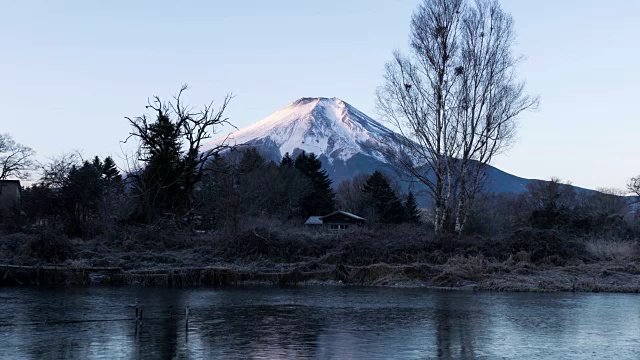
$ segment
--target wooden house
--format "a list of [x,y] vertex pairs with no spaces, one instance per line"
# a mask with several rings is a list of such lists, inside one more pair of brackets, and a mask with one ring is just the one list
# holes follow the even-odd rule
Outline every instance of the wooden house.
[[366,219],[354,214],[344,211],[336,211],[324,216],[310,216],[305,223],[305,225],[331,231],[342,231],[353,227],[365,225]]

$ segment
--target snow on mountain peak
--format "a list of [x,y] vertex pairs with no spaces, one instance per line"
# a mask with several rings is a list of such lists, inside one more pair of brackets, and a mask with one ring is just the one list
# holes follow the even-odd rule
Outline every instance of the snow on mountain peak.
[[293,155],[298,149],[314,153],[318,156],[325,155],[330,162],[337,159],[346,161],[357,153],[363,153],[384,161],[384,157],[376,150],[377,145],[393,132],[342,100],[337,98],[311,97],[305,97],[297,100],[260,121],[252,125],[215,140],[204,146],[205,150],[221,143],[226,139],[229,144],[234,145],[244,144],[249,146],[265,142],[278,149],[281,156],[288,152]]

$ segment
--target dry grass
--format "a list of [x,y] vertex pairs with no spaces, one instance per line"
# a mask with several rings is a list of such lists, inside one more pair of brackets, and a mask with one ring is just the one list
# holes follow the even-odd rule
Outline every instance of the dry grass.
[[[138,226],[122,227],[113,232],[90,239],[69,239],[55,232],[0,235],[0,264],[40,266],[50,264],[65,264],[71,270],[92,267],[115,267],[133,275],[130,279],[122,279],[123,283],[186,285],[236,283],[251,281],[263,281],[279,283],[297,283],[307,281],[334,281],[349,284],[392,286],[400,284],[453,287],[474,287],[487,290],[542,291],[616,291],[635,291],[640,288],[640,268],[633,264],[640,259],[640,245],[637,241],[621,240],[580,239],[552,230],[523,229],[503,238],[494,239],[475,236],[459,238],[435,238],[426,228],[407,225],[357,229],[341,233],[318,233],[302,227],[284,223],[276,224],[256,221],[253,227],[234,233],[219,231],[202,233],[185,230]],[[211,272],[210,268],[234,270],[229,274],[223,270]],[[168,282],[167,274],[171,274],[172,280]]]
[[460,286],[466,282],[471,281],[477,281],[482,278],[487,269],[487,262],[483,255],[471,256],[466,257],[457,255],[450,258],[445,264],[441,266],[441,273],[433,279],[434,283],[438,286]]
[[624,240],[606,240],[598,239],[596,240],[591,240],[585,241],[585,245],[588,252],[598,260],[611,261],[629,261],[638,259],[640,252],[638,241]]

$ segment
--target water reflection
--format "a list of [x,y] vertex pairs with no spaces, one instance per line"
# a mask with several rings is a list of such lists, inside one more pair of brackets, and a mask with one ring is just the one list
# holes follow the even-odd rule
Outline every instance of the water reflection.
[[[186,289],[180,290],[123,287],[119,288],[53,289],[0,289],[0,340],[1,358],[57,359],[62,358],[92,359],[113,358],[257,358],[268,359],[291,358],[328,358],[351,359],[425,358],[460,359],[489,358],[640,358],[640,297],[634,295],[590,294],[514,294],[447,292],[418,289],[386,289],[338,287]],[[135,327],[134,306],[144,309],[142,326]],[[190,305],[189,329],[185,327],[184,309]]]

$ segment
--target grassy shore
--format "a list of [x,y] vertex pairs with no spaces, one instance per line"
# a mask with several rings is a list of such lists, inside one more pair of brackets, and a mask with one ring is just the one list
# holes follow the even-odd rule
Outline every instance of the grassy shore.
[[126,284],[150,286],[173,286],[226,285],[260,283],[279,285],[314,284],[433,287],[493,291],[581,291],[640,292],[640,266],[639,247],[637,241],[572,237],[554,230],[522,229],[497,239],[477,237],[451,238],[434,238],[425,228],[402,226],[393,228],[365,229],[337,234],[313,233],[304,228],[252,229],[233,234],[218,232],[196,233],[174,229],[143,227],[129,227],[90,239],[68,239],[53,231],[0,235],[0,264],[0,285]]

